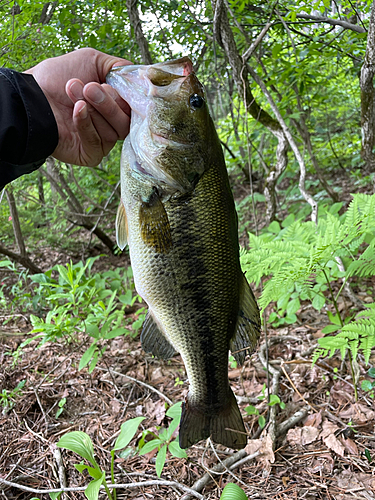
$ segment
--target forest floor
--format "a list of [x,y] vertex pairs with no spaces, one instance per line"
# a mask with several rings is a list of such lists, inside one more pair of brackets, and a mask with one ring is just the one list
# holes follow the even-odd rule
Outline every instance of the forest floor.
[[[157,428],[169,424],[165,411],[165,400],[182,401],[189,389],[181,357],[177,356],[165,363],[143,353],[138,337],[124,336],[112,340],[109,348],[90,375],[86,369],[78,371],[79,361],[86,347],[84,338],[81,343],[50,342],[36,350],[32,342],[25,348],[15,364],[12,355],[31,326],[21,317],[3,327],[0,333],[0,401],[2,405],[0,417],[0,479],[38,490],[56,489],[60,486],[59,471],[65,471],[68,487],[82,487],[88,483],[87,475],[79,473],[73,466],[81,460],[73,453],[63,450],[61,461],[55,454],[56,444],[62,435],[73,430],[82,430],[90,435],[100,465],[109,473],[110,453],[122,423],[135,416],[145,416],[142,428],[157,432]],[[337,357],[321,360],[311,367],[312,352],[325,324],[325,317],[306,305],[297,313],[300,324],[268,331],[269,341],[269,362],[280,381],[278,396],[285,404],[285,409],[278,408],[275,421],[276,442],[272,443],[269,431],[272,421],[260,435],[257,415],[249,415],[244,417],[250,439],[244,453],[236,454],[238,464],[221,474],[210,473],[211,480],[200,492],[201,498],[217,499],[226,482],[237,482],[251,499],[375,499],[375,470],[371,457],[375,458],[375,408],[372,394],[360,390],[357,403],[348,365]],[[233,452],[219,445],[213,450],[209,444],[202,442],[187,450],[188,459],[168,456],[160,480],[155,474],[155,454],[140,456],[134,452],[133,456],[115,459],[115,475],[117,484],[131,483],[130,489],[119,488],[117,499],[184,498],[181,484],[194,489],[194,484],[220,461],[228,459]],[[229,379],[242,411],[251,403],[266,418],[269,408],[265,399],[260,400],[267,377],[259,353],[264,353],[264,333],[260,348],[241,368],[229,368]],[[2,486],[2,499],[50,498],[47,494],[26,492],[11,486]],[[7,408],[5,394],[11,391],[24,379],[26,384],[14,398],[14,404]],[[360,362],[359,387],[366,374],[365,364]],[[83,492],[70,492],[68,498],[84,499]],[[352,304],[344,296],[339,308],[351,308]],[[66,398],[62,413],[57,417],[58,402]],[[141,486],[142,481],[161,481],[150,486]],[[244,458],[257,452],[257,456],[244,462]],[[131,442],[135,451],[137,438]]]
[[[312,367],[312,354],[327,322],[327,315],[318,313],[309,303],[303,303],[297,314],[298,323],[275,329],[268,327],[268,381],[264,331],[258,349],[241,367],[228,366],[230,383],[239,403],[249,437],[246,449],[236,453],[219,445],[213,449],[210,443],[200,442],[187,450],[188,459],[172,457],[169,453],[160,478],[155,473],[155,452],[142,456],[137,453],[137,442],[145,428],[158,434],[158,428],[168,426],[170,419],[165,414],[167,401],[183,401],[189,388],[182,359],[177,355],[168,361],[157,360],[143,352],[138,337],[124,336],[111,340],[108,348],[91,374],[85,369],[78,371],[79,362],[87,346],[87,339],[81,338],[69,343],[62,340],[36,348],[35,342],[23,348],[23,354],[17,360],[12,355],[31,329],[28,316],[18,315],[0,328],[0,479],[9,481],[0,485],[0,499],[50,499],[46,491],[60,487],[65,473],[67,486],[82,490],[65,494],[65,499],[84,499],[82,488],[90,482],[87,473],[80,474],[74,466],[82,459],[66,449],[56,454],[56,442],[67,432],[83,430],[91,437],[98,463],[110,476],[110,453],[123,422],[137,416],[146,417],[131,445],[129,457],[116,455],[114,472],[117,484],[127,484],[117,490],[117,499],[189,499],[186,487],[195,491],[195,498],[218,499],[226,483],[235,481],[252,499],[375,499],[375,416],[374,393],[360,388],[369,368],[359,356],[358,398],[356,402],[349,363],[338,356],[321,359]],[[46,269],[58,262],[65,263],[68,257],[52,251],[42,251],[32,257]],[[113,256],[96,262],[94,266],[124,266],[123,259]],[[266,383],[285,405],[268,407]],[[354,306],[349,297],[342,296],[339,301],[340,312],[351,311]],[[222,460],[227,466],[224,472],[216,473],[212,470]],[[354,292],[361,301],[366,301],[366,294],[354,286]],[[249,405],[257,408],[258,415],[248,415],[244,409]],[[267,423],[263,431],[258,426],[259,415],[265,416]],[[16,385],[26,380],[21,390],[12,395]],[[56,417],[60,403],[65,397],[63,411]],[[23,491],[21,487],[32,488],[40,492]]]

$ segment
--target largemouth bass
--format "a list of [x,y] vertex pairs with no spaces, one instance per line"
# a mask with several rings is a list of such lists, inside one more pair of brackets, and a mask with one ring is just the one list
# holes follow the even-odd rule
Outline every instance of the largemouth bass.
[[255,298],[240,268],[237,218],[222,150],[205,98],[203,88],[194,73],[191,61],[186,58],[147,66],[140,65],[116,68],[109,73],[107,80],[129,104],[132,109],[130,133],[124,142],[121,161],[121,201],[116,220],[117,243],[122,250],[128,242],[136,289],[149,308],[141,336],[142,347],[157,357],[167,359],[177,351],[183,359],[189,380],[189,391],[183,407],[179,435],[180,447],[186,448],[210,436],[216,442],[235,449],[244,448],[247,439],[244,424],[228,379],[228,354],[229,348],[240,365],[244,361],[246,350],[254,351],[260,334],[260,317]]

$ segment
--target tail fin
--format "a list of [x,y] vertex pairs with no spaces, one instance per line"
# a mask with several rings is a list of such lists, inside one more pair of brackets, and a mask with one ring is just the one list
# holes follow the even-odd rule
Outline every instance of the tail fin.
[[246,432],[242,418],[234,395],[229,387],[228,399],[227,403],[221,410],[213,409],[210,413],[209,408],[201,408],[190,403],[188,399],[183,403],[181,422],[179,432],[179,444],[181,448],[187,448],[199,441],[207,438],[211,436],[213,441],[233,449],[241,449],[245,447],[247,440]]

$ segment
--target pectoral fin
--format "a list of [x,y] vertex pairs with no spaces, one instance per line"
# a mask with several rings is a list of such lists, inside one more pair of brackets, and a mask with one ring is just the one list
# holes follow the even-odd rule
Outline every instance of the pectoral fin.
[[143,348],[145,352],[150,352],[156,357],[160,359],[169,359],[174,355],[175,351],[174,347],[170,343],[160,329],[157,324],[151,312],[149,311],[144,322],[141,337],[142,348]]
[[148,202],[142,202],[140,209],[140,229],[142,238],[145,243],[159,253],[166,253],[172,248],[172,239],[170,226],[167,214],[156,190],[154,190]]
[[116,238],[117,244],[122,251],[127,244],[127,239],[128,227],[127,218],[124,205],[121,200],[117,211],[116,220],[115,227],[116,225]]
[[261,325],[259,310],[255,297],[244,275],[241,273],[240,294],[240,307],[234,336],[230,342],[230,349],[238,364],[243,364],[247,352],[253,352],[255,349],[260,335]]

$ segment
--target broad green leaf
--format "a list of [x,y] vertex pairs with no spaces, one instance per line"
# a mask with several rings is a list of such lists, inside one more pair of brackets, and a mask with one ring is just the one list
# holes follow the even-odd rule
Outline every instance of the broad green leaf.
[[60,498],[62,492],[53,492],[49,493],[49,495],[50,496],[51,500],[55,500]]
[[245,410],[248,415],[259,415],[259,412],[257,408],[251,405],[247,405],[249,406],[245,407]]
[[165,463],[166,458],[167,446],[165,445],[163,446],[162,446],[157,455],[155,462],[155,467],[157,475],[160,477]]
[[97,466],[94,456],[94,451],[92,442],[89,436],[85,433],[81,431],[73,431],[62,436],[57,444],[58,447],[65,448],[76,453],[80,456],[86,459],[93,465]]
[[222,494],[220,498],[220,500],[248,500],[248,498],[243,490],[236,484],[232,483],[228,483],[224,488]]
[[263,429],[265,427],[266,421],[264,417],[265,416],[260,415],[258,421],[259,426]]
[[166,413],[167,416],[172,418],[172,419],[181,417],[182,408],[182,402],[177,402],[179,403],[176,403],[167,410]]
[[98,339],[100,338],[100,334],[98,326],[95,324],[86,324],[86,330],[88,334],[92,337],[96,339]]
[[127,421],[121,425],[121,431],[116,441],[114,446],[113,451],[121,449],[126,447],[133,438],[138,429],[139,425],[146,417],[137,417]]
[[325,304],[326,300],[325,297],[319,294],[316,294],[312,302],[312,306],[318,311],[320,311]]
[[87,487],[84,493],[88,500],[97,500],[100,488],[100,487],[105,479],[105,472],[103,472],[100,478],[95,480],[91,481]]
[[129,334],[130,332],[126,328],[120,327],[122,328],[117,328],[105,334],[104,337],[106,339],[112,339],[118,336],[125,334]]
[[334,332],[340,329],[340,326],[332,325],[328,325],[322,329],[322,333],[326,334]]
[[81,370],[88,364],[91,359],[96,348],[96,342],[93,342],[90,346],[85,352],[82,356],[79,364],[79,368],[77,369]]
[[371,378],[375,378],[375,368],[373,367],[369,369],[367,373]]
[[176,457],[179,458],[187,458],[187,455],[184,449],[180,448],[177,438],[176,440],[169,443],[168,448],[171,454]]
[[148,453],[156,448],[157,448],[164,442],[160,439],[156,438],[148,442],[143,446],[139,452],[139,455],[143,455]]

